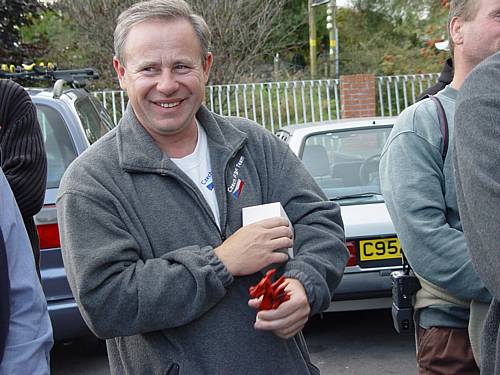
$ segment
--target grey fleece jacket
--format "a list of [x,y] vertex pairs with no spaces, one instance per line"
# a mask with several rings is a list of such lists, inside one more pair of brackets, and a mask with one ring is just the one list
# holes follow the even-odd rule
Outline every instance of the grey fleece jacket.
[[[381,189],[393,222],[408,260],[415,272],[433,284],[445,290],[456,299],[463,300],[466,304],[473,300],[487,302],[491,297],[472,265],[466,244],[458,211],[455,188],[453,166],[453,120],[457,91],[449,85],[437,94],[445,110],[449,127],[449,148],[444,164],[442,159],[443,137],[435,105],[430,99],[423,100],[405,109],[398,118],[383,150],[380,165]],[[420,313],[419,324],[425,328],[436,326],[466,328],[469,320],[469,308],[447,303],[443,303],[424,308]]]
[[[243,277],[232,277],[213,250],[241,226],[241,207],[280,201],[294,226],[294,258],[278,271],[303,282],[313,314],[326,309],[342,276],[347,257],[339,207],[326,199],[319,187],[285,143],[256,124],[244,119],[219,117],[201,106],[196,117],[207,133],[214,182],[220,213],[220,231],[217,226],[210,208],[195,185],[170,159],[166,158],[137,120],[130,105],[118,127],[103,137],[71,164],[62,180],[57,204],[64,263],[69,282],[85,321],[96,335],[106,339],[112,374],[183,374],[193,375],[228,374],[306,374],[319,372],[310,362],[306,346],[300,334],[289,340],[280,339],[271,332],[256,331],[253,327],[256,312],[247,306],[248,288],[260,281],[261,273]],[[233,190],[237,178],[245,183],[238,197]]]
[[494,297],[491,303],[484,328],[481,358],[481,375],[500,374],[500,220],[499,212],[500,204],[500,51],[484,61],[471,72],[461,88],[458,99],[455,122],[456,126],[456,135],[455,142],[456,150],[455,159],[458,201],[466,238],[473,261],[482,279]]

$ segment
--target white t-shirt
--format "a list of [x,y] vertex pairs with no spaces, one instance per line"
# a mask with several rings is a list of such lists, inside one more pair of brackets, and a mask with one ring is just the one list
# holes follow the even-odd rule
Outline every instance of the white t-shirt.
[[196,146],[193,153],[182,158],[170,158],[195,184],[201,192],[213,212],[217,224],[220,228],[219,210],[212,176],[212,172],[206,132],[197,122],[198,137]]

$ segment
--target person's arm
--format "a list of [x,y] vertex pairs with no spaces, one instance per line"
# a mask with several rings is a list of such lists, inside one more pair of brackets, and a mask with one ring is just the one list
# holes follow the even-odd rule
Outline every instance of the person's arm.
[[221,300],[226,293],[226,287],[233,283],[233,278],[216,255],[212,247],[190,246],[173,250],[157,258],[143,260],[140,255],[145,244],[136,242],[143,234],[126,220],[127,215],[120,211],[120,207],[111,204],[113,197],[96,198],[66,190],[58,199],[57,204],[63,258],[68,280],[83,317],[93,332],[102,339],[160,330],[184,325],[201,316]]
[[[388,209],[408,261],[417,274],[434,284],[444,289],[459,299],[485,301],[489,300],[489,294],[473,268],[467,249],[463,233],[451,227],[446,218],[446,207],[444,195],[444,178],[442,170],[442,162],[441,150],[422,136],[410,130],[415,128],[415,109],[403,112],[394,127],[399,133],[391,136],[381,157],[380,168],[381,188]],[[432,117],[421,110],[418,114],[420,121],[435,121]],[[406,122],[410,122],[410,126],[403,126]]]
[[348,252],[344,243],[344,231],[339,204],[328,200],[321,189],[299,159],[292,152],[287,145],[282,159],[276,165],[276,173],[273,172],[273,182],[271,186],[270,201],[280,201],[293,226],[294,232],[293,247],[294,257],[283,265],[283,275],[288,278],[298,279],[306,292],[312,315],[321,312],[329,307],[335,289],[338,285],[343,275],[348,256]]
[[499,165],[500,131],[500,54],[498,53],[480,65],[468,76],[461,89],[457,103],[455,118],[455,143],[456,155],[455,162],[459,208],[466,238],[469,245],[469,250],[480,276],[490,291],[496,299],[500,299],[500,281],[499,262],[500,232],[500,217],[498,211],[500,207],[500,169]]
[[[288,285],[285,289],[291,298],[284,302],[276,309],[258,311],[254,327],[259,330],[267,330],[284,339],[292,337],[303,328],[310,316],[325,310],[329,307],[335,290],[342,277],[348,257],[348,252],[344,243],[343,223],[340,214],[340,208],[336,203],[329,201],[299,159],[281,141],[277,141],[277,149],[284,147],[281,160],[274,160],[271,174],[272,178],[270,197],[269,201],[280,201],[294,227],[293,257],[280,268]],[[250,307],[257,309],[261,300],[251,299],[248,303]]]
[[1,129],[0,144],[2,168],[13,192],[22,215],[24,218],[33,216],[40,211],[43,205],[46,187],[47,169],[47,161],[43,139],[40,127],[37,119],[36,108],[30,99],[27,93],[23,91],[16,100],[23,100],[28,102],[23,106],[28,109],[18,117],[13,123],[7,124]]
[[8,334],[3,359],[0,365],[0,374],[50,374],[49,355],[53,343],[51,322],[48,314],[46,300],[36,273],[35,266],[28,237],[15,201],[5,178],[0,171],[0,227],[3,233],[8,263],[8,272],[10,283],[10,314]]

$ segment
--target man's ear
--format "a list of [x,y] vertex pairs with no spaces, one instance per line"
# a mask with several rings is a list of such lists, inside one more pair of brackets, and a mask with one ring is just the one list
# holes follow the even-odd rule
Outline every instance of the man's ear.
[[127,89],[125,71],[125,66],[120,63],[119,59],[115,56],[114,58],[113,56],[113,66],[117,74],[120,84],[120,86],[122,90],[126,90]]
[[212,66],[213,60],[213,56],[209,51],[203,64],[204,81],[206,85],[207,84],[209,76],[210,71]]
[[450,32],[450,38],[452,38],[454,45],[461,45],[463,42],[463,21],[458,17],[453,17],[450,21],[450,26],[449,24]]

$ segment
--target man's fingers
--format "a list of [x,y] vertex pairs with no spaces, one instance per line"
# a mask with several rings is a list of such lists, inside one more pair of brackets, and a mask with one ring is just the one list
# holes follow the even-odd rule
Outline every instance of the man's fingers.
[[248,302],[248,306],[255,309],[258,309],[262,300],[263,297],[261,296],[262,297],[250,299]]
[[291,240],[293,235],[291,229],[287,226],[277,226],[279,227],[270,228],[267,232],[270,239],[287,238]]
[[283,330],[279,330],[273,331],[277,336],[284,339],[288,339],[296,335],[299,331],[303,329],[305,325],[305,323],[303,324],[297,323],[297,325]]
[[258,315],[255,323],[254,324],[255,329],[262,330],[269,330],[275,332],[280,332],[285,334],[289,334],[295,332],[299,329],[304,326],[308,319],[308,317],[301,314],[293,314],[284,318],[273,320],[263,320],[262,315]]
[[286,302],[281,303],[277,309],[265,310],[258,312],[258,318],[265,321],[271,321],[276,320],[283,319],[292,315],[298,310],[298,306],[297,306],[289,301],[284,301]]
[[274,218],[265,219],[252,224],[250,225],[259,226],[260,226],[267,229],[270,229],[278,227],[288,227],[289,223],[287,219],[280,217],[272,217]]

